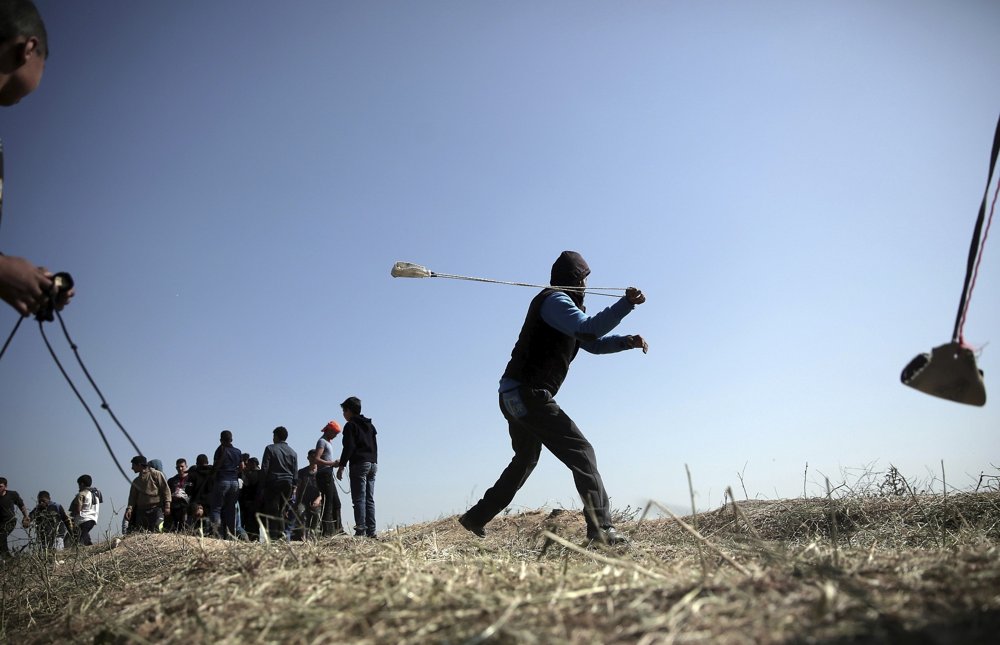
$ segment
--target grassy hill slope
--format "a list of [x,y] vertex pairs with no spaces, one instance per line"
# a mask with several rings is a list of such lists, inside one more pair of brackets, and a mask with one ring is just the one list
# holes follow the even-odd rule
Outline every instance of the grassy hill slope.
[[738,502],[698,516],[637,522],[627,516],[618,526],[634,540],[628,547],[581,547],[585,528],[578,512],[536,511],[496,518],[485,541],[466,533],[452,517],[386,532],[378,540],[341,538],[302,543],[262,545],[174,535],[131,535],[114,548],[110,544],[49,554],[21,555],[0,568],[0,640],[15,643],[85,642],[90,643],[335,643],[688,643],[960,643],[993,642],[1000,628],[1000,492],[922,495]]

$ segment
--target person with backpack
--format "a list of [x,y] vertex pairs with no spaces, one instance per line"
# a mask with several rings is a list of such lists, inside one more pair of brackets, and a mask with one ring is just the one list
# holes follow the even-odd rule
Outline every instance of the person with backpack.
[[137,475],[131,485],[124,519],[128,521],[128,532],[133,533],[141,531],[161,532],[164,518],[171,513],[171,493],[165,477],[162,472],[150,467],[145,457],[140,454],[131,459],[132,470]]
[[29,515],[34,525],[39,546],[44,550],[61,550],[63,546],[63,539],[66,534],[72,532],[73,527],[69,516],[63,506],[52,501],[50,493],[43,490],[38,493],[36,506]]
[[99,508],[103,500],[101,492],[93,486],[92,476],[84,474],[77,479],[79,492],[71,503],[69,509],[75,528],[75,537],[78,544],[85,546],[89,546],[93,544],[90,532],[96,525],[99,517]]

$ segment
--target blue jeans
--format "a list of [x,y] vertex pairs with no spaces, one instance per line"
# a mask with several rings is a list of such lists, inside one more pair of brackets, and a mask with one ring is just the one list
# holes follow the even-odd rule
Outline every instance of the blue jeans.
[[[221,537],[236,537],[236,505],[239,493],[239,480],[223,480],[216,482],[212,492],[213,497],[210,518],[213,529],[219,533]],[[224,527],[220,529],[220,522]]]
[[375,506],[374,501],[374,486],[377,469],[377,463],[364,462],[359,464],[351,463],[349,473],[351,492],[355,521],[355,536],[363,536],[374,537],[376,533]]

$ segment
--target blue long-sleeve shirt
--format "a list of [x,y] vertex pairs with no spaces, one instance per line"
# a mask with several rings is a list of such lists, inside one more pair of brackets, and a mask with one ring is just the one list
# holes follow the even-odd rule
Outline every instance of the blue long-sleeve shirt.
[[[567,294],[557,291],[549,295],[542,304],[540,314],[545,323],[557,330],[580,341],[580,347],[591,354],[602,354],[613,353],[630,349],[630,344],[627,336],[617,335],[607,335],[636,307],[624,297],[593,316],[589,316],[577,306]],[[516,379],[502,378],[500,382],[500,392],[508,391],[521,385]]]

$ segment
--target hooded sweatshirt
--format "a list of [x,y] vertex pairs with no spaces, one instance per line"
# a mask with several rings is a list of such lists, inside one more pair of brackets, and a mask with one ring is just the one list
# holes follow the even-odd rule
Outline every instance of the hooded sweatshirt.
[[621,351],[629,348],[627,336],[605,336],[635,307],[624,297],[594,316],[584,316],[583,293],[558,287],[576,286],[591,273],[589,267],[580,254],[572,251],[564,251],[553,265],[551,273],[551,287],[541,291],[531,302],[522,328],[501,381],[501,392],[520,385],[535,389],[543,389],[555,396],[567,374],[569,366],[581,347],[593,353],[607,353]]

